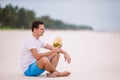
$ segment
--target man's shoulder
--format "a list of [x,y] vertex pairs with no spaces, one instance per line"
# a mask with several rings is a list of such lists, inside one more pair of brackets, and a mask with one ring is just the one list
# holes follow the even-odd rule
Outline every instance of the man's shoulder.
[[28,36],[26,40],[33,40],[34,39],[33,36]]
[[29,42],[34,41],[34,38],[32,36],[28,36],[25,40],[25,43]]

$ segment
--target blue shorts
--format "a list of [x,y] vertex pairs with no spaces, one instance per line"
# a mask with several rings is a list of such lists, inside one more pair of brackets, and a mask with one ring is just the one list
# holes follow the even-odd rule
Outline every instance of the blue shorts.
[[40,69],[37,65],[36,61],[30,65],[29,64],[29,68],[24,72],[25,76],[37,76],[41,74],[46,70],[44,69]]

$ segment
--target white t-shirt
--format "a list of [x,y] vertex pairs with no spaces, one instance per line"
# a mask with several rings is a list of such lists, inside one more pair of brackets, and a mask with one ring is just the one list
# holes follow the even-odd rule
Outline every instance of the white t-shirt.
[[40,48],[42,48],[46,46],[46,43],[45,43],[39,39],[37,40],[34,36],[30,36],[25,42],[22,49],[21,56],[21,66],[24,73],[27,69],[28,69],[29,65],[36,61],[36,59],[35,59],[30,51],[30,49],[35,48],[39,51],[37,52],[40,53]]

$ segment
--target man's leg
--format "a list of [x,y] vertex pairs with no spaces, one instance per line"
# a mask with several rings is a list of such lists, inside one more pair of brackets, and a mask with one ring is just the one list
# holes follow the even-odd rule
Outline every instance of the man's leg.
[[50,60],[50,61],[55,68],[57,67],[59,61],[60,55],[60,53],[54,53],[54,54],[49,56]]
[[[57,66],[59,61],[60,55],[60,53],[54,53],[54,54],[49,56],[50,60],[50,61],[55,68],[55,70]],[[70,72],[66,71],[62,72],[59,72],[55,73],[57,72],[51,73],[50,73],[45,74],[49,77],[54,77],[52,76],[57,77],[67,76],[70,75]]]
[[45,69],[49,72],[51,72],[51,73],[56,71],[55,67],[53,66],[47,57],[43,57],[37,61],[37,64],[39,68],[44,69]]
[[51,72],[46,75],[49,77],[55,77],[59,76],[57,77],[66,76],[70,75],[70,72],[65,72],[67,71],[63,72],[58,72],[56,69],[56,67],[58,63],[60,54],[58,52],[57,56],[56,54],[52,56],[51,55],[51,59],[50,61],[47,57],[43,57],[39,60],[37,62],[38,67],[42,69],[44,68],[45,69],[49,72]]

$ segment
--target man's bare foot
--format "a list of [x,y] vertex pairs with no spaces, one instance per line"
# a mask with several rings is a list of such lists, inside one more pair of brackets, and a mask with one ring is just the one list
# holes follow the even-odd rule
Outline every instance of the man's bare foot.
[[46,76],[49,77],[57,77],[59,73],[60,72],[54,72],[52,73],[46,73]]
[[47,77],[66,77],[70,75],[71,73],[67,71],[63,71],[65,72],[59,72],[47,73],[46,74]]
[[66,77],[70,75],[71,73],[67,71],[63,71],[65,72],[60,72],[57,77]]

